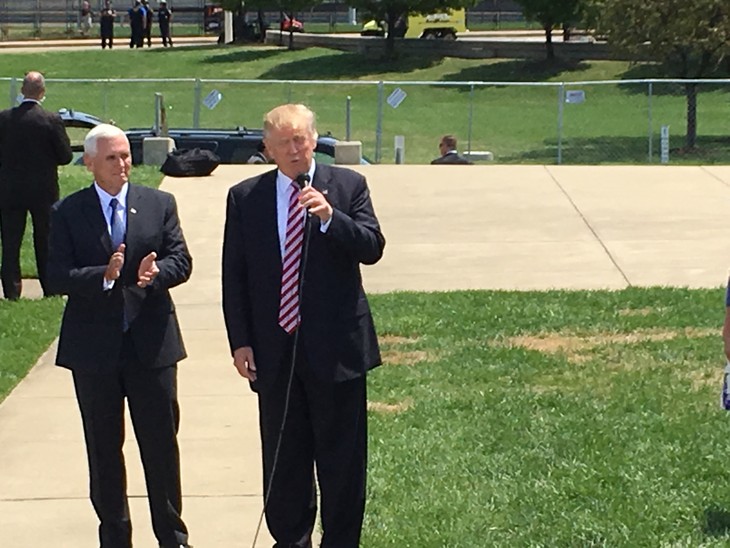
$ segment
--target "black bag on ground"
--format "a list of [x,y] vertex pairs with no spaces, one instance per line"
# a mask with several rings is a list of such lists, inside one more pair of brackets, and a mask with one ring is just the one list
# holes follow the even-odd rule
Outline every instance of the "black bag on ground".
[[159,170],[166,175],[180,177],[207,176],[220,164],[220,159],[216,154],[209,150],[197,148],[185,149],[174,150],[168,154],[166,160]]

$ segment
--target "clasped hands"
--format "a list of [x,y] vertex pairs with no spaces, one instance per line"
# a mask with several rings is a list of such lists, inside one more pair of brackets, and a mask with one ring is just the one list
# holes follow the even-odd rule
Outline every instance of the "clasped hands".
[[[138,279],[137,284],[140,288],[144,288],[152,283],[159,273],[159,269],[156,264],[157,253],[152,251],[142,259],[138,268]],[[123,242],[111,256],[104,275],[105,280],[110,282],[118,279],[124,264],[126,247]]]

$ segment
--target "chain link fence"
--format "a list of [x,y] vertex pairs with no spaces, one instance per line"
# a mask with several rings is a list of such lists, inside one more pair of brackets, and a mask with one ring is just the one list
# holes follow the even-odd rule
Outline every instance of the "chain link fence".
[[[563,164],[587,164],[730,163],[730,79],[706,80],[639,80],[556,83],[476,82],[337,81],[150,79],[93,80],[49,79],[45,107],[53,111],[63,108],[89,113],[124,128],[152,127],[155,119],[155,93],[163,94],[169,127],[232,128],[240,127],[261,128],[263,113],[284,102],[304,102],[317,113],[319,133],[363,142],[363,154],[375,163],[395,163],[395,137],[404,137],[405,148],[399,156],[406,163],[426,163],[439,154],[437,144],[444,133],[457,136],[460,151],[483,159],[489,151],[496,163]],[[685,91],[688,83],[697,85],[697,134],[695,147],[687,147],[686,134],[688,111]],[[21,80],[4,78],[0,82],[6,88],[9,105],[16,104]],[[211,93],[222,98],[213,108],[204,107],[205,99]]]

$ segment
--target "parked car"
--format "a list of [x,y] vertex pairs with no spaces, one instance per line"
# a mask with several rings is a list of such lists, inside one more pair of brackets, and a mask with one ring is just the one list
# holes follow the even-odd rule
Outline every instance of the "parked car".
[[[233,129],[179,128],[170,128],[167,135],[175,141],[176,149],[185,149],[198,148],[210,150],[218,156],[223,164],[245,164],[252,155],[257,152],[257,148],[263,137],[263,130],[238,127]],[[156,135],[154,128],[132,128],[125,131],[130,143],[132,155],[132,161],[134,165],[143,163],[143,142],[146,137],[152,137]],[[86,113],[62,108],[59,113],[67,128],[83,128],[90,129],[102,123],[101,119]],[[329,134],[319,135],[315,152],[316,162],[330,164],[334,162],[335,146],[338,140]],[[83,151],[83,144],[72,142],[72,148],[78,152]],[[366,164],[371,163],[364,159],[362,163]]]

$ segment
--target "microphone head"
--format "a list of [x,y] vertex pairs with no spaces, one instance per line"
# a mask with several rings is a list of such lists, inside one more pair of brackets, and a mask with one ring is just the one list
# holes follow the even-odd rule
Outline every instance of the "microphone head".
[[295,181],[297,185],[300,189],[302,189],[307,186],[309,186],[311,179],[308,173],[304,172],[306,173],[300,173],[295,179]]

